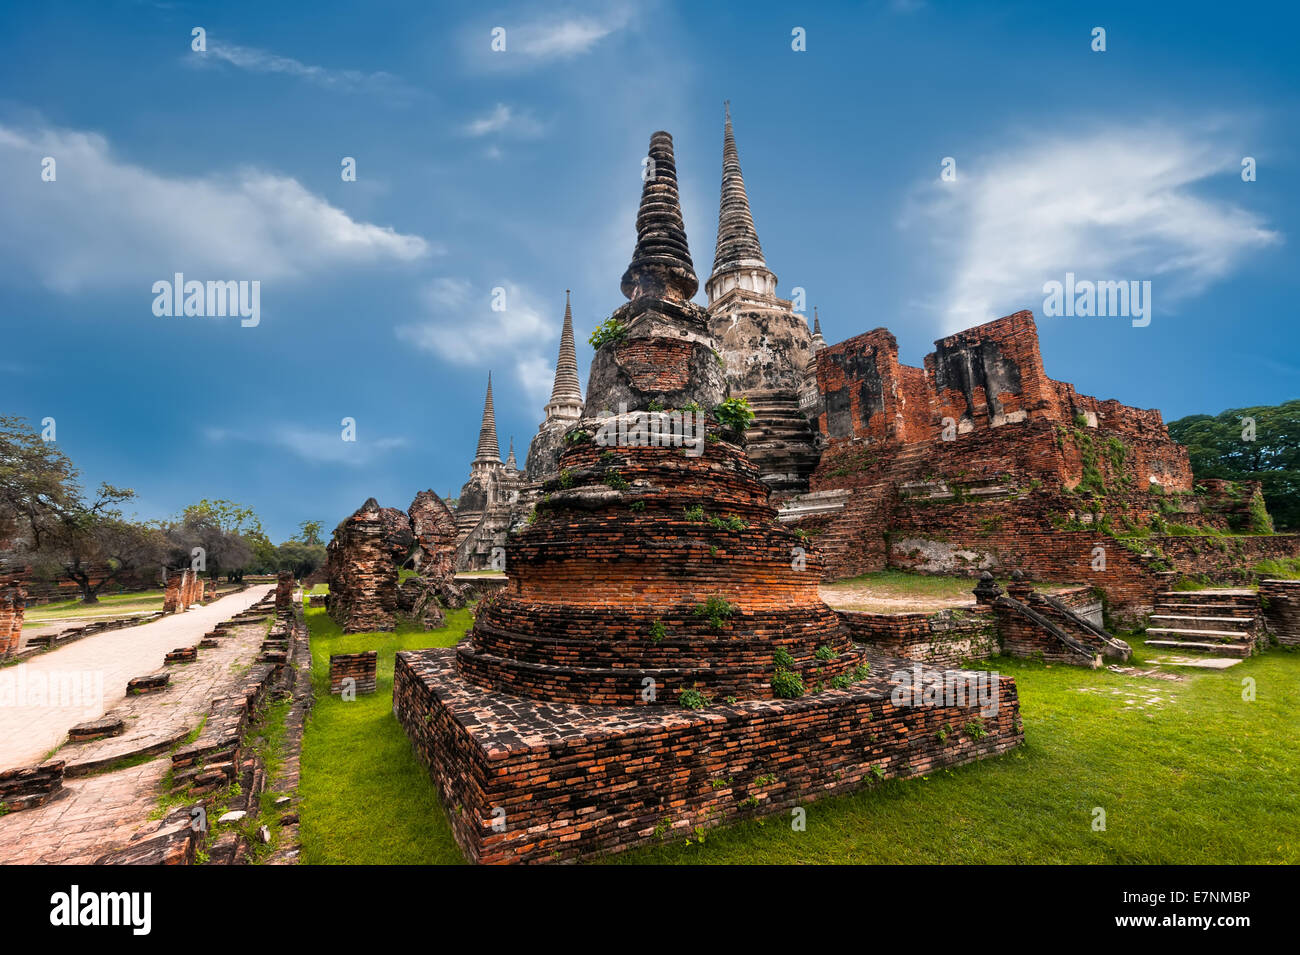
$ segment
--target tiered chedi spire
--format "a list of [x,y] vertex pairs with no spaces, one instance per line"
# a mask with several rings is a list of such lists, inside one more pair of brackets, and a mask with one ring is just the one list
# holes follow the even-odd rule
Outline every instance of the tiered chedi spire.
[[[658,131],[650,141],[656,176],[645,185],[637,222],[638,244],[622,284],[629,300],[610,316],[622,333],[603,342],[593,355],[583,424],[569,431],[554,475],[543,483],[532,521],[511,536],[506,546],[511,589],[479,612],[470,635],[455,650],[460,675],[474,684],[518,697],[605,706],[674,706],[690,688],[718,698],[771,699],[774,653],[781,646],[807,685],[854,671],[861,655],[819,595],[820,556],[811,548],[791,562],[801,539],[775,522],[776,511],[738,435],[708,416],[728,394],[704,308],[688,299],[697,288],[677,200],[671,137]],[[698,612],[701,593],[728,602],[734,613],[724,630]],[[735,526],[719,530],[681,515],[707,507],[710,514],[727,515]],[[647,678],[658,690],[646,697]]]
[[728,101],[724,131],[723,166],[716,249],[712,274],[705,285],[710,304],[733,288],[774,297],[777,281],[776,276],[767,268],[750,209],[736,146]]
[[815,305],[814,310],[814,317],[812,343],[816,351],[827,346],[821,332],[817,308]]
[[513,436],[511,436],[509,442],[509,449],[505,464],[506,470],[514,472],[518,470],[517,462],[513,446]]
[[698,282],[691,259],[679,203],[678,189],[671,134],[660,131],[652,134],[640,207],[636,221],[637,241],[632,260],[621,281],[621,291],[630,301],[646,296],[675,302],[689,301],[698,289]]
[[489,372],[488,382],[477,450],[472,466],[473,471],[501,466],[499,447],[496,428],[491,379],[491,373]]
[[545,408],[546,423],[558,421],[576,421],[582,416],[583,401],[578,372],[570,297],[570,291],[566,289],[566,301],[560,345],[553,388],[550,400]]

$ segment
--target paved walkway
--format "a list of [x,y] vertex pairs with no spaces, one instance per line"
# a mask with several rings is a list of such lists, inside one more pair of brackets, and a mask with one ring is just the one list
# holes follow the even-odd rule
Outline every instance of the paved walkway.
[[142,765],[82,780],[70,781],[56,798],[44,806],[0,817],[0,865],[61,864],[92,864],[102,855],[126,843],[158,807],[158,786],[171,765],[168,759],[155,759]]
[[267,583],[221,598],[207,606],[172,615],[153,623],[100,634],[32,658],[21,664],[0,669],[0,770],[36,764],[63,740],[70,726],[99,716],[125,699],[126,684],[131,678],[163,669],[163,658],[169,650],[194,645],[216,624],[254,605],[275,586]]

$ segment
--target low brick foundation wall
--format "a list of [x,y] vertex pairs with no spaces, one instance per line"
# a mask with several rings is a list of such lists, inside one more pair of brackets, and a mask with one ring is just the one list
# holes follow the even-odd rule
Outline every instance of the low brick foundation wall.
[[377,683],[377,651],[368,651],[354,654],[334,654],[330,656],[330,694],[342,694],[346,686],[345,681],[354,680],[353,689],[358,694],[366,694],[375,692]]
[[836,611],[855,643],[864,645],[876,652],[938,666],[956,666],[965,660],[986,659],[1000,652],[994,615],[984,608],[946,610],[930,613],[883,614],[854,611]]
[[[965,572],[973,577],[985,566],[997,573],[1019,569],[1032,579],[1071,582],[1104,591],[1112,614],[1122,621],[1134,621],[1153,610],[1155,595],[1180,576],[1204,576],[1220,582],[1250,583],[1254,580],[1253,567],[1261,561],[1300,555],[1300,535],[1221,536],[1150,536],[1126,541],[1089,531],[1062,531],[1051,533],[1001,532],[982,538],[927,537],[921,532],[891,538],[890,566],[926,573],[948,574]],[[937,555],[960,555],[960,568]],[[1135,551],[1150,551],[1149,558]],[[1104,566],[1097,558],[1104,555]]]
[[1300,580],[1263,580],[1259,592],[1266,628],[1280,645],[1295,647],[1300,647]]
[[7,812],[13,812],[40,806],[47,802],[62,789],[65,765],[62,760],[37,766],[0,771],[0,808]]
[[462,679],[456,669],[454,648],[397,653],[393,708],[420,760],[429,768],[458,843],[471,861],[487,863],[564,861],[611,852],[804,805],[823,796],[853,791],[881,779],[911,777],[1005,752],[1024,741],[1014,680],[1001,678],[987,713],[975,702],[959,705],[895,703],[898,672],[921,672],[919,663],[873,657],[871,677],[844,690],[830,690],[791,700],[759,700],[692,711],[670,706],[623,708],[549,704],[480,689]]

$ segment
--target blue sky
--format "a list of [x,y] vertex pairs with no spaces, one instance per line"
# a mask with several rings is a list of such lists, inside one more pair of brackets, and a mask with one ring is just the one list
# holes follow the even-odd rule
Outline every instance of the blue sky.
[[[104,480],[136,488],[140,517],[163,517],[204,496],[254,505],[276,541],[310,518],[332,525],[370,496],[404,508],[418,490],[458,491],[474,452],[484,385],[491,368],[502,444],[513,434],[521,460],[549,392],[566,287],[572,289],[584,381],[590,330],[623,301],[617,285],[632,250],[642,157],[654,129],[674,133],[686,224],[702,285],[712,262],[721,161],[723,100],[729,98],[754,217],[781,295],[803,287],[831,342],[883,325],[896,333],[904,362],[919,364],[937,336],[1026,307],[1038,316],[1047,373],[1085,393],[1178,415],[1297,398],[1295,230],[1300,203],[1294,11],[1289,5],[958,3],[767,4],[575,3],[560,6],[414,3],[169,3],[9,4],[0,36],[0,286],[5,326],[0,363],[0,410],[57,422],[58,440],[92,485]],[[1070,271],[1082,278],[1153,281],[1153,322],[1042,316],[1043,284]],[[152,284],[179,271],[194,279],[261,281],[261,322],[154,316]],[[341,181],[342,157],[356,158],[357,181]],[[356,419],[357,442],[340,440],[342,418]],[[207,53],[191,51],[193,27],[206,29]],[[940,181],[942,158],[956,159],[957,181]],[[1256,159],[1257,181],[1241,181],[1242,157]],[[56,159],[56,181],[41,181],[43,157]],[[505,28],[506,51],[491,50],[492,28]],[[1106,52],[1090,49],[1096,26],[1106,29]],[[806,51],[791,50],[793,28],[805,29]],[[506,289],[506,310],[490,308],[496,287]]]

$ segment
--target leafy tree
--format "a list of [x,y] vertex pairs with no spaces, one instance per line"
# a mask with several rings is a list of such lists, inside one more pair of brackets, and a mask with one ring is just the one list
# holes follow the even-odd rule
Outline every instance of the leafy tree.
[[38,433],[23,418],[0,415],[0,547],[5,542],[16,548],[21,544],[24,549],[40,549],[44,532],[61,516],[75,512],[80,507],[82,491],[78,482],[79,474],[67,456],[53,443],[43,441]]
[[97,603],[100,591],[111,584],[159,566],[167,551],[167,539],[158,528],[124,519],[116,509],[97,511],[92,505],[45,528],[40,549],[32,552],[32,565],[36,574],[49,578],[65,577],[77,584],[83,604]]
[[185,509],[181,518],[166,525],[165,530],[169,545],[167,558],[170,567],[182,567],[191,565],[195,548],[203,548],[203,568],[212,579],[217,579],[224,573],[232,579],[240,579],[244,570],[254,558],[254,547],[249,538],[255,531],[240,532],[234,528],[242,526],[242,522],[223,521],[219,511],[208,507],[192,506]]
[[321,536],[323,523],[319,521],[302,521],[299,526],[300,533],[297,539],[305,544],[313,546],[323,546],[324,542]]
[[320,544],[310,544],[300,540],[289,540],[278,546],[278,571],[293,571],[296,577],[301,578],[309,575],[324,564],[326,560],[326,548]]
[[[1216,416],[1201,414],[1181,418],[1168,425],[1171,436],[1188,448],[1190,462],[1196,477],[1260,481],[1267,506],[1277,528],[1300,529],[1300,402],[1299,398],[1276,406],[1260,406],[1227,410]],[[1250,420],[1254,424],[1253,433],[1249,427]]]

